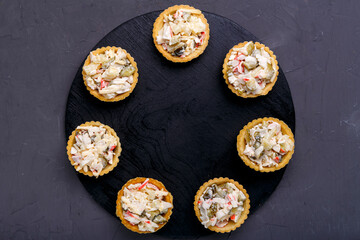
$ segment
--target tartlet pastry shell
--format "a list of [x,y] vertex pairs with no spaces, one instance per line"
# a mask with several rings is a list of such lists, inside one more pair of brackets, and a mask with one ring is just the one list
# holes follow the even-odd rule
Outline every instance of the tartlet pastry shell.
[[[281,132],[284,134],[288,135],[291,140],[295,143],[294,136],[290,128],[282,121],[278,119],[270,117],[264,117],[266,118],[262,118],[256,119],[250,122],[240,131],[238,136],[237,137],[237,147],[238,153],[240,157],[246,165],[253,169],[257,171],[264,172],[273,172],[282,168],[286,166],[289,162],[294,152],[294,148],[293,150],[288,152],[284,155],[283,156],[282,161],[277,165],[279,166],[268,167],[264,167],[261,171],[259,166],[260,165],[258,165],[252,161],[250,159],[247,155],[243,154],[244,151],[246,146],[246,137],[247,131],[256,125],[265,121],[271,120],[271,121],[279,123],[281,126]],[[295,144],[294,147],[295,149]]]
[[278,60],[277,62],[276,57],[273,52],[267,47],[263,44],[256,42],[254,43],[258,49],[264,47],[265,51],[269,53],[269,54],[274,60],[276,64],[276,70],[275,74],[276,74],[275,78],[272,82],[267,84],[263,90],[258,94],[249,94],[245,93],[245,92],[241,93],[237,90],[235,88],[232,84],[229,83],[227,74],[228,68],[228,64],[227,66],[232,50],[233,52],[233,48],[240,48],[244,46],[249,42],[247,41],[240,43],[232,48],[230,50],[227,54],[223,65],[223,76],[229,89],[234,93],[239,96],[245,98],[254,98],[260,96],[267,95],[269,91],[271,91],[276,82],[278,77],[279,71]]
[[202,45],[197,48],[194,52],[184,58],[173,56],[170,53],[163,49],[162,45],[158,44],[157,44],[156,40],[158,33],[162,28],[164,24],[163,20],[165,16],[170,14],[174,12],[179,9],[195,9],[195,8],[188,5],[175,5],[171,7],[170,7],[163,11],[155,21],[154,23],[153,32],[153,39],[155,46],[158,50],[164,57],[170,61],[175,62],[187,62],[192,60],[198,57],[203,53],[206,48],[207,47],[210,36],[210,32],[209,25],[206,19],[203,14],[199,14],[199,17],[206,26],[205,35],[205,37]]
[[[90,88],[87,84],[85,76],[86,76],[84,69],[82,72],[84,83],[87,89],[90,93],[90,94],[94,96],[100,100],[106,102],[116,102],[124,99],[130,95],[133,91],[138,81],[138,75],[139,77],[137,65],[132,56],[125,50],[119,47],[109,46],[105,47],[99,48],[91,52],[95,55],[105,53],[106,50],[114,49],[112,50],[116,51],[119,49],[122,49],[125,53],[127,58],[130,62],[133,67],[135,67],[135,71],[133,75],[133,82],[129,91],[121,94],[117,94],[114,98],[108,99],[99,93],[97,89],[94,90]],[[85,61],[83,66],[86,66],[90,64],[90,54],[89,54]]]
[[[142,183],[148,178],[140,177],[136,177],[138,178],[131,179],[125,184],[123,186],[119,192],[118,191],[118,195],[116,203],[116,214],[120,219],[123,225],[130,230],[141,234],[149,233],[153,233],[149,231],[140,231],[137,225],[133,225],[128,222],[128,221],[124,219],[123,212],[121,204],[121,198],[124,194],[124,189],[128,186],[132,184]],[[173,204],[173,197],[171,194],[160,181],[150,178],[149,179],[149,183],[150,183],[156,186],[160,189],[162,189],[168,193],[164,200],[169,203]],[[167,221],[159,225],[158,223],[159,227],[155,229],[155,232],[162,228],[169,220],[172,213],[172,211],[173,207],[168,209],[167,213],[163,216],[166,220]]]
[[[92,121],[90,122],[86,122],[80,125],[81,126],[98,126],[102,125],[107,131],[117,139],[117,145],[115,149],[114,150],[115,155],[113,157],[113,163],[108,165],[100,172],[99,176],[102,176],[108,173],[114,169],[117,165],[119,161],[119,157],[121,153],[122,149],[121,147],[120,140],[115,131],[110,127],[97,121],[97,122]],[[75,142],[75,137],[77,130],[75,129],[69,137],[69,139],[67,143],[67,153],[69,160],[74,167],[75,169],[75,163],[72,158],[71,149],[71,148]],[[85,175],[92,177],[94,176],[92,172],[89,169],[86,173],[82,168],[79,172]]]
[[197,192],[196,196],[195,194],[194,207],[195,213],[199,221],[201,222],[200,216],[201,216],[200,210],[197,204],[201,196],[206,189],[208,187],[212,185],[212,184],[216,184],[219,185],[228,182],[233,183],[239,190],[243,192],[246,197],[246,199],[244,202],[244,210],[241,214],[240,218],[237,222],[229,221],[229,223],[225,226],[221,228],[216,226],[209,226],[208,228],[209,230],[221,233],[229,232],[234,230],[242,225],[247,218],[249,213],[250,207],[250,199],[248,194],[244,188],[238,182],[228,178],[224,178],[220,177],[221,178],[215,178],[210,180],[202,185]]

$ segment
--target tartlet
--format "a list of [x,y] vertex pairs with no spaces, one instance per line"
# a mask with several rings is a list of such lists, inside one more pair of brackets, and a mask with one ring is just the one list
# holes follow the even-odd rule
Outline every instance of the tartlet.
[[[294,136],[290,128],[281,120],[274,118],[266,118],[253,119],[253,121],[248,123],[239,133],[237,137],[237,146],[238,154],[245,164],[256,171],[265,172],[272,172],[280,169],[286,166],[289,162],[294,152],[295,145]],[[264,164],[269,166],[261,166]]]
[[[212,231],[223,233],[232,231],[241,226],[247,218],[249,213],[250,207],[250,201],[249,196],[244,188],[238,182],[228,178],[214,178],[205,183],[200,187],[195,196],[194,205],[195,213],[198,219],[204,226],[209,225],[207,228]],[[214,191],[210,189],[215,185],[217,186],[216,189],[220,189],[221,192],[225,186],[237,189],[238,191],[234,191],[229,194],[226,194],[227,190],[222,192],[226,195],[224,197],[220,197],[221,193],[217,192],[214,199],[213,195],[209,195],[209,191]],[[205,218],[209,218],[208,211],[203,205],[209,205],[208,209],[210,210],[213,205],[213,199],[219,205],[214,205],[217,209],[216,214],[212,218],[207,221],[202,221],[202,217]],[[204,208],[207,214],[206,216],[202,216],[200,208]],[[225,218],[225,221],[223,220],[219,222],[217,219],[218,215]],[[218,202],[222,202],[218,198],[224,199],[223,208]],[[226,214],[221,216],[223,212],[231,211]],[[201,199],[205,199],[204,197],[207,193],[206,200],[202,201]],[[214,220],[214,226],[210,223]],[[218,212],[223,211],[221,214]],[[231,215],[230,219],[228,217]],[[233,214],[234,209],[235,213]],[[232,207],[229,209],[227,208]]]
[[199,10],[187,5],[175,5],[164,10],[154,22],[153,33],[153,40],[156,47],[163,56],[170,61],[175,62],[188,62],[201,55],[207,47],[210,36],[210,30],[206,19],[200,10]]
[[[102,176],[110,172],[117,166],[122,149],[121,147],[120,140],[115,131],[110,127],[99,122],[90,121],[92,122],[86,122],[78,126],[72,133],[69,137],[67,144],[67,153],[69,160],[76,170],[81,173],[90,177],[95,176],[95,177]],[[98,134],[104,133],[102,129],[105,129],[105,133],[98,137],[102,138],[103,142],[99,143],[101,141],[95,141],[97,136],[92,139],[90,138],[91,132],[89,135],[89,130],[92,131],[98,129],[100,131],[95,133]],[[81,167],[81,164],[85,157],[89,163],[94,163],[95,168],[93,168],[87,164]],[[98,144],[103,145],[104,142],[105,145],[102,152],[101,147],[97,148]],[[98,163],[101,163],[102,168],[98,168]],[[84,137],[86,130],[87,131],[88,136]],[[85,154],[82,153],[86,150],[89,152]],[[98,156],[98,158],[95,157],[91,158],[92,155]],[[80,139],[75,137],[78,136],[81,135]],[[105,162],[107,164],[104,166]],[[85,129],[88,128],[90,130]],[[89,143],[88,141],[92,141]],[[82,147],[78,147],[82,145]]]
[[129,96],[134,89],[138,81],[138,72],[137,65],[132,56],[123,49],[119,47],[114,47],[108,46],[106,47],[98,48],[90,53],[84,62],[82,74],[85,85],[90,94],[102,101],[109,102],[114,102],[122,100]]
[[274,54],[268,47],[258,42],[253,43],[252,41],[248,42],[246,41],[235,45],[227,54],[223,66],[223,75],[230,90],[237,95],[244,98],[254,98],[260,96],[267,95],[269,91],[271,91],[277,80],[279,69],[278,63]]
[[[150,178],[138,177],[128,181],[118,193],[116,204],[116,214],[120,219],[123,225],[130,230],[142,234],[155,232],[164,227],[169,220],[172,213],[173,203],[173,197],[170,192],[166,190],[165,186],[160,181]],[[133,192],[146,192],[149,190],[155,190],[156,199],[154,199],[150,202],[151,195],[147,194],[145,201],[149,200],[145,206],[131,205],[132,204],[141,202],[140,198],[131,198],[135,196]],[[148,211],[148,207],[151,205],[152,207],[157,206],[161,206],[155,211]],[[150,229],[146,229],[146,226],[154,223],[158,226],[149,226]],[[160,210],[162,207],[162,211],[167,210],[163,214]],[[155,205],[155,201],[161,205]],[[134,221],[133,225],[130,221]],[[160,222],[156,221],[157,218]],[[130,188],[133,191],[129,191]]]

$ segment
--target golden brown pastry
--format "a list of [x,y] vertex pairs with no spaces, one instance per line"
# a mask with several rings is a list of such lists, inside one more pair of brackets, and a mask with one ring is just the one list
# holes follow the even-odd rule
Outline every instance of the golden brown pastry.
[[169,220],[172,213],[173,203],[173,198],[170,192],[168,192],[163,184],[155,179],[149,178],[137,177],[137,178],[129,180],[118,193],[118,197],[116,203],[116,214],[121,220],[124,226],[130,230],[139,233],[152,233],[157,231],[163,227]]
[[195,197],[194,206],[195,213],[200,222],[207,228],[212,231],[223,233],[232,231],[239,227],[246,220],[249,213],[250,205],[250,201],[249,196],[243,186],[231,179],[225,178],[215,178],[203,184],[198,191]]
[[208,44],[210,31],[209,26],[206,19],[200,10],[199,10],[187,5],[175,5],[163,11],[155,21],[153,31],[153,37],[154,43],[159,52],[168,60],[174,62],[188,62],[197,57],[203,53]]
[[294,137],[290,128],[281,120],[274,118],[259,118],[247,124],[240,132],[237,138],[237,148],[239,155],[246,165],[257,171],[264,172],[272,172],[282,168],[287,165],[294,152]]
[[231,49],[226,56],[223,66],[223,75],[230,90],[237,95],[244,98],[253,98],[258,96],[265,95],[272,89],[277,80],[278,72],[278,64],[276,57],[270,49],[264,45],[257,42],[254,43],[252,41],[240,43]]
[[91,52],[85,61],[82,73],[85,85],[90,94],[102,101],[109,102],[114,102],[122,100],[129,96],[136,86],[138,79],[138,71],[136,63],[129,53],[119,47],[108,47],[99,48]]
[[90,121],[80,125],[75,129],[69,137],[67,145],[67,151],[68,157],[71,163],[77,171],[85,175],[98,177],[108,173],[114,169],[118,164],[121,151],[121,146],[120,141],[115,131],[110,127],[99,122]]

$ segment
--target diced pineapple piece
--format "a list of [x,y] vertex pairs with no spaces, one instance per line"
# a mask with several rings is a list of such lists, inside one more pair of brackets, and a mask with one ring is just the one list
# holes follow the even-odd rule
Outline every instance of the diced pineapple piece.
[[248,42],[245,46],[247,53],[247,55],[251,55],[254,49],[254,43],[252,42]]
[[174,45],[180,42],[180,35],[175,35],[173,36],[172,36],[169,42],[169,45]]
[[92,75],[96,74],[97,70],[99,66],[99,64],[94,63],[90,63],[90,64],[83,67],[84,72],[85,70],[86,75]]
[[257,62],[256,58],[251,56],[247,56],[245,59],[244,66],[249,70],[253,69],[257,66]]
[[256,90],[257,86],[256,80],[254,78],[250,78],[249,80],[245,82],[245,84],[249,90],[253,91]]
[[265,150],[271,150],[272,149],[272,145],[268,138],[263,138],[262,141],[262,145],[263,145]]
[[104,79],[106,79],[111,80],[115,78],[119,75],[120,71],[120,68],[112,66],[111,66],[102,74],[104,75],[102,75]]
[[259,75],[262,69],[263,68],[259,66],[250,72],[251,76],[255,78],[256,77]]
[[272,78],[275,72],[271,64],[268,63],[266,68],[261,75],[262,78],[269,80]]

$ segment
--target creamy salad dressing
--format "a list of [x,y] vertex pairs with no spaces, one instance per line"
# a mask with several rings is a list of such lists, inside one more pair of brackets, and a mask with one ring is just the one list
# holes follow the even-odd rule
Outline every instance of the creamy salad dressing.
[[118,144],[116,138],[112,135],[102,126],[80,126],[76,128],[75,142],[71,148],[71,153],[75,168],[78,172],[82,169],[85,172],[91,171],[94,176],[98,177],[101,171],[109,164],[113,164],[114,151]]
[[162,45],[163,49],[171,54],[171,55],[179,57],[185,57],[189,55],[194,52],[197,48],[203,44],[206,33],[206,25],[202,21],[200,17],[201,11],[196,9],[179,9],[174,13],[168,15],[164,17],[164,24],[162,28],[159,32],[157,38],[157,43]]
[[201,216],[200,217],[203,225],[207,228],[210,226],[225,227],[230,221],[236,222],[240,219],[241,214],[244,210],[244,201],[247,199],[243,192],[238,189],[234,184],[229,182],[220,185],[214,184],[207,188],[201,196],[197,204],[199,208]]
[[271,57],[269,53],[265,51],[264,47],[259,48],[252,42],[248,42],[246,45],[240,48],[233,48],[227,64],[228,68],[227,74],[229,83],[240,93],[251,94],[260,94],[266,85],[274,81],[276,76],[277,67],[275,60]]
[[145,231],[154,232],[157,227],[158,229],[159,224],[163,223],[167,221],[164,216],[173,205],[170,203],[165,201],[164,197],[170,193],[161,189],[150,183],[148,178],[142,183],[132,184],[124,188],[124,194],[121,198],[121,204],[123,211],[124,218],[133,225],[137,225],[140,231]]
[[103,96],[108,99],[112,99],[117,95],[127,92],[131,90],[131,84],[134,82],[133,75],[136,69],[131,63],[127,57],[125,52],[121,49],[114,50],[110,49],[100,54],[93,54],[93,52],[90,53],[90,64],[82,67],[85,73],[85,79],[88,85],[92,90],[96,90]]
[[282,160],[284,155],[290,151],[294,150],[294,143],[292,139],[287,135],[281,132],[281,125],[278,123],[270,120],[260,123],[250,129],[246,135],[246,146],[244,152],[244,154],[248,156],[251,161],[259,166],[261,170],[264,167],[268,167],[277,166]]

